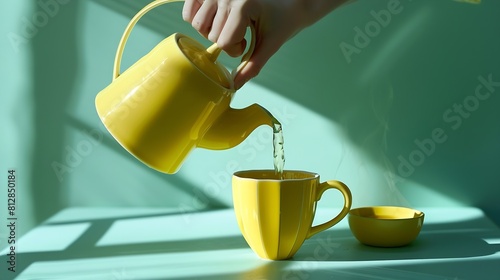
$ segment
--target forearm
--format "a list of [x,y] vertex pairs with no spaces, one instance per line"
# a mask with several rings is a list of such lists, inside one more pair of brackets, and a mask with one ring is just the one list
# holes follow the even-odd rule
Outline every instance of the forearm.
[[186,0],[183,10],[183,18],[192,24],[194,28],[204,36],[217,44],[222,49],[231,56],[240,56],[245,49],[246,44],[245,35],[247,27],[251,24],[255,27],[255,49],[245,66],[239,71],[234,80],[235,88],[238,88],[251,78],[256,76],[268,61],[280,48],[284,43],[304,28],[315,23],[341,5],[351,1],[347,0],[202,0]]
[[354,0],[294,0],[302,3],[299,4],[304,11],[305,16],[304,21],[305,27],[313,24],[337,8],[344,4],[348,2],[352,2]]

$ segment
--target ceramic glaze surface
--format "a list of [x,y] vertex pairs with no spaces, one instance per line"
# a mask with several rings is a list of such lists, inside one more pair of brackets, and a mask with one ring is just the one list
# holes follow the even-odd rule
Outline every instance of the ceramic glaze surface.
[[[235,173],[233,177],[233,195],[234,207],[239,227],[248,244],[260,258],[275,260],[291,258],[299,249],[305,240],[317,233],[333,226],[345,217],[350,208],[352,199],[348,187],[339,181],[328,181],[320,183],[318,174],[300,171],[284,171],[284,179],[280,180],[274,170],[261,171],[243,171]],[[344,197],[344,205],[341,211],[334,218],[323,224],[312,226],[316,208],[316,204],[326,189],[338,189]]]
[[[113,82],[97,95],[95,102],[99,117],[113,137],[129,152],[145,164],[156,170],[167,173],[176,173],[190,152],[197,147],[215,150],[232,148],[240,143],[257,127],[261,125],[272,126],[274,118],[268,111],[256,104],[240,109],[231,109],[230,104],[234,94],[233,75],[216,61],[221,51],[215,43],[206,50],[201,44],[187,36],[176,33],[165,39],[121,75],[119,69],[124,47],[133,27],[142,16],[155,7],[178,0],[159,0],[151,3],[142,9],[131,21],[127,27],[119,45],[115,61]],[[254,38],[250,47],[240,66],[246,63],[246,57],[253,52]]]
[[404,207],[388,206],[375,206],[373,207],[367,207],[352,209],[349,213],[348,219],[351,230],[353,234],[361,243],[372,246],[383,247],[397,247],[407,245],[416,239],[422,227],[424,219],[424,213],[420,211]]

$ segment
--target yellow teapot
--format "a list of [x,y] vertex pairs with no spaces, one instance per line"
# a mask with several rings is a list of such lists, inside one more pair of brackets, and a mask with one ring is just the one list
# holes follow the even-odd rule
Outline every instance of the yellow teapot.
[[255,43],[255,35],[253,29],[251,44],[240,65],[233,75],[216,60],[221,51],[215,43],[206,50],[199,42],[177,32],[165,39],[123,73],[119,74],[123,49],[132,29],[142,16],[157,6],[181,0],[156,0],[145,7],[132,18],[121,39],[115,59],[113,79],[111,84],[97,94],[95,102],[98,115],[110,134],[129,152],[145,164],[158,171],[171,174],[177,172],[188,154],[197,147],[215,150],[227,149],[238,145],[257,127],[264,124],[271,126],[277,121],[267,110],[256,104],[243,109],[232,109],[230,104],[235,92],[233,81],[236,72],[243,67],[252,53]]

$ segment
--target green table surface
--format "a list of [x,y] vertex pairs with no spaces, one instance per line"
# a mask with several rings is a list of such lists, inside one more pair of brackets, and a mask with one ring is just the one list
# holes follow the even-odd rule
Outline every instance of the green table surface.
[[[492,222],[478,208],[464,207],[460,208],[420,208],[426,213],[424,226],[417,240],[408,246],[397,248],[378,248],[362,245],[352,235],[345,219],[331,229],[318,234],[306,241],[293,259],[284,261],[270,261],[261,259],[250,249],[240,233],[232,209],[187,213],[182,213],[175,209],[113,208],[68,208],[58,213],[17,240],[16,255],[16,273],[8,270],[8,248],[2,248],[0,259],[0,279],[101,279],[105,280],[180,279],[285,279],[291,280],[316,279],[500,279],[500,228]],[[338,209],[318,209],[314,223],[326,221]]]

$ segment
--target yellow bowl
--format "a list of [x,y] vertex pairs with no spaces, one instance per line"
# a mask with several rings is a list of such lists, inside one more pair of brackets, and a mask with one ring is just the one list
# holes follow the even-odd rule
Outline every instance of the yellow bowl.
[[375,206],[371,207],[363,207],[350,210],[348,217],[349,226],[356,239],[362,243],[367,245],[379,247],[397,247],[407,245],[416,239],[422,227],[424,219],[424,213],[420,211],[404,207],[386,206]]

